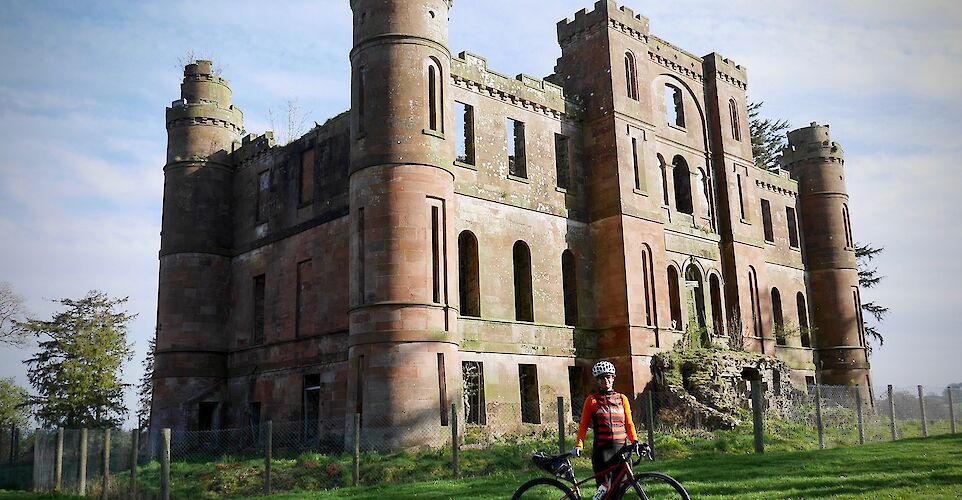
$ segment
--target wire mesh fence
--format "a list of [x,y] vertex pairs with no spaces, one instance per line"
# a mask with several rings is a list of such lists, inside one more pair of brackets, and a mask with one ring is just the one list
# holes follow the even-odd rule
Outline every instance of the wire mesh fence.
[[[523,470],[535,449],[553,453],[572,448],[582,405],[564,398],[551,398],[525,404],[459,404],[428,414],[361,415],[336,422],[266,422],[241,428],[170,432],[168,441],[160,431],[147,432],[96,429],[6,430],[0,442],[0,488],[66,492],[102,498],[186,498],[243,496],[285,491],[307,491],[361,484],[393,483],[423,479],[491,474],[511,462]],[[850,386],[810,386],[804,389],[785,387],[760,387],[763,444],[778,449],[808,449],[841,447],[893,440],[893,429],[898,439],[952,433],[962,415],[962,388],[927,393],[914,386],[874,392]],[[688,456],[677,447],[709,446],[712,452],[745,452],[732,448],[754,432],[751,385],[745,384],[737,398],[708,405],[671,392],[647,392],[634,399],[632,415],[641,440],[653,440],[656,456]]]

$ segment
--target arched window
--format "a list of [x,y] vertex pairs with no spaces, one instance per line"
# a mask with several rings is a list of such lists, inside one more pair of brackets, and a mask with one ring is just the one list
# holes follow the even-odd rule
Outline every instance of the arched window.
[[710,292],[711,308],[713,323],[713,330],[716,337],[724,336],[724,321],[722,309],[720,286],[720,282],[716,274],[711,274],[709,279],[710,285]]
[[672,265],[667,268],[671,320],[671,329],[676,330],[681,330],[685,327],[682,322],[682,317],[680,297],[679,280],[678,272]]
[[706,325],[705,290],[701,272],[695,264],[691,262],[685,270],[685,275],[686,285],[692,287],[694,295],[694,319],[699,329],[699,333],[704,335],[700,338],[693,338],[694,345],[705,347],[710,346],[710,339],[708,335],[708,331],[704,329]]
[[437,59],[431,57],[428,66],[428,95],[429,129],[436,132],[443,132],[443,83],[440,64]]
[[665,91],[665,103],[667,115],[667,121],[670,125],[674,125],[680,127],[685,127],[685,119],[683,99],[683,94],[679,88],[671,84],[666,84]]
[[661,154],[657,154],[657,158],[661,174],[662,184],[663,201],[663,205],[667,207],[670,203],[669,199],[669,195],[667,175],[667,171],[668,167],[664,158]]
[[[643,244],[641,253],[642,261],[644,289],[645,305],[645,323],[648,327],[657,325],[657,315],[655,295],[655,289],[653,279],[653,270],[650,249],[647,244]],[[656,348],[657,346],[658,339],[656,337]]]
[[565,324],[571,326],[577,326],[579,317],[576,260],[571,250],[565,250],[562,254],[562,272]]
[[807,308],[804,295],[799,291],[796,296],[798,316],[798,322],[800,330],[801,343],[802,347],[812,347],[811,330],[808,320]]
[[479,282],[480,282],[478,247],[478,240],[471,231],[462,231],[458,237],[459,268],[460,315],[465,316],[480,317],[481,311]]
[[731,120],[731,125],[732,137],[737,141],[741,141],[740,127],[738,113],[736,103],[734,99],[729,99],[729,109]]
[[628,51],[625,54],[625,69],[627,93],[628,97],[634,100],[638,100],[637,70],[636,67],[635,58],[632,52]]
[[534,321],[533,308],[531,257],[529,248],[525,242],[519,240],[514,244],[513,251],[513,264],[515,305],[516,321]]
[[772,288],[771,293],[773,316],[773,329],[777,345],[787,345],[786,333],[784,324],[780,294],[777,288]]
[[673,184],[675,197],[676,211],[690,215],[693,214],[693,208],[691,184],[691,174],[687,162],[679,155],[674,157],[673,162]]
[[851,226],[847,204],[843,204],[842,207],[843,222],[845,235],[846,248],[853,248],[854,246],[851,229]]

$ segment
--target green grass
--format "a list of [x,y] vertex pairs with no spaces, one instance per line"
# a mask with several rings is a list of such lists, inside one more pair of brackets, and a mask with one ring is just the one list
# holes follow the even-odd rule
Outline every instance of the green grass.
[[[776,452],[757,455],[710,457],[656,462],[651,467],[667,473],[683,482],[694,499],[816,499],[820,498],[947,499],[962,499],[962,436],[954,435],[818,451]],[[436,499],[459,498],[508,498],[519,484],[536,475],[518,472],[464,480],[449,480],[337,489],[321,493],[291,493],[272,496],[271,500],[311,498],[403,498]]]

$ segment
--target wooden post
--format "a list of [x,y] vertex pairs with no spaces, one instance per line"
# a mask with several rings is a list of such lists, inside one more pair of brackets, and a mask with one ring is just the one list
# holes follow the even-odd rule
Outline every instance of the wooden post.
[[130,473],[128,489],[128,497],[132,499],[137,499],[137,476],[138,468],[139,446],[139,442],[140,428],[132,429],[130,459]]
[[264,488],[265,496],[270,496],[272,488],[272,420],[268,420],[266,427],[265,457]]
[[925,407],[923,393],[923,385],[918,385],[918,392],[920,409],[921,423],[921,427],[922,437],[928,437],[927,426],[925,411]]
[[78,496],[85,496],[86,492],[87,456],[87,429],[82,427],[80,435],[79,467],[78,474],[79,472],[78,485]]
[[892,439],[893,441],[898,439],[897,429],[895,415],[895,408],[893,392],[893,387],[890,383],[887,387],[887,392],[889,405],[890,417],[890,426]]
[[865,443],[865,439],[863,415],[862,400],[860,389],[859,385],[856,384],[854,388],[855,392],[857,421],[858,427],[859,444],[862,445]]
[[764,453],[763,426],[763,408],[761,380],[755,378],[751,383],[752,406],[754,434],[754,448],[756,453]]
[[653,428],[654,422],[653,389],[650,389],[647,393],[646,404],[647,402],[646,423],[649,447],[651,448],[653,458],[655,447],[654,440],[654,432]]
[[160,500],[169,500],[170,496],[170,481],[171,441],[171,431],[168,427],[161,430],[161,466],[160,489]]
[[566,452],[565,441],[565,431],[564,400],[564,396],[557,396],[558,435],[559,454],[563,454]]
[[64,434],[65,432],[63,427],[58,427],[55,462],[54,492],[62,492],[63,453],[64,441]]
[[816,420],[819,449],[824,449],[824,429],[822,417],[821,404],[821,395],[820,384],[815,384],[816,396]]
[[104,429],[103,442],[103,452],[102,456],[103,460],[102,490],[101,495],[101,500],[107,500],[108,498],[110,477],[110,457],[111,435],[111,429],[108,427]]
[[460,478],[459,453],[458,428],[458,418],[456,408],[456,403],[451,403],[451,433],[452,443],[451,441],[452,449],[452,470],[455,478]]
[[360,441],[360,431],[361,417],[360,413],[355,413],[354,416],[353,443],[352,475],[352,485],[356,487],[359,483],[359,463]]
[[952,434],[956,434],[956,426],[954,406],[953,397],[952,387],[950,386],[947,388],[948,392],[948,397],[950,420],[950,429]]

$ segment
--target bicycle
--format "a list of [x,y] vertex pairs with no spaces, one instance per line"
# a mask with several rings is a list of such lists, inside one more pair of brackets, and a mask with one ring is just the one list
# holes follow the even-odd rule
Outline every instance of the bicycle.
[[[591,498],[595,491],[593,479],[609,476],[608,489],[602,498],[604,500],[616,500],[624,498],[639,498],[645,500],[690,500],[690,496],[680,483],[668,475],[657,472],[633,473],[632,466],[637,467],[644,458],[653,461],[650,447],[643,443],[636,448],[626,444],[615,457],[621,457],[610,467],[580,481],[577,480],[570,462],[571,452],[553,456],[538,452],[532,457],[532,461],[540,468],[553,474],[556,478],[541,477],[530,480],[521,485],[513,495],[512,500],[553,499],[574,499]],[[580,487],[592,480],[587,497],[582,497]],[[638,457],[632,464],[632,453],[637,453]],[[558,479],[566,480],[567,485]]]

